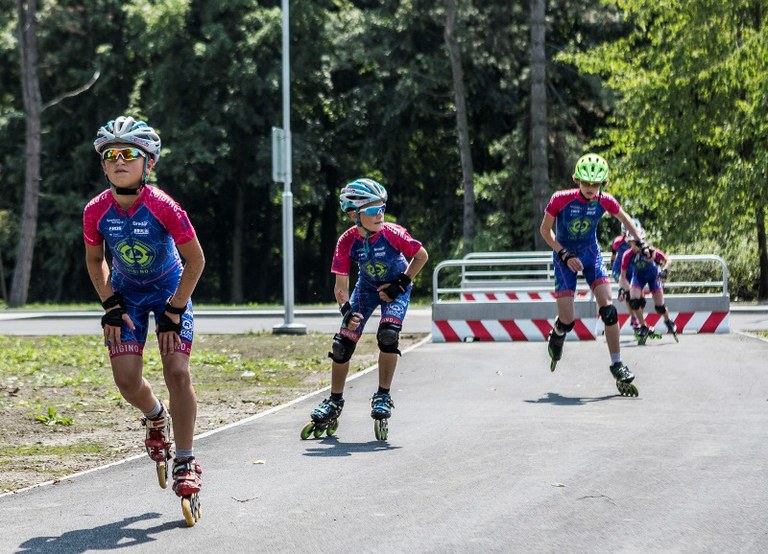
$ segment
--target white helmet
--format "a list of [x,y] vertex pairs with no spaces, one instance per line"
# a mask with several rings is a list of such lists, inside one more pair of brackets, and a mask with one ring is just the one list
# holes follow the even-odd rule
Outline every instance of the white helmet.
[[342,189],[339,197],[341,210],[345,212],[352,210],[356,210],[360,207],[380,200],[386,203],[388,195],[386,189],[375,180],[367,178],[362,178],[351,182],[346,185]]
[[[639,220],[635,218],[632,218],[632,222],[635,227],[642,236],[640,237],[641,239],[645,237],[645,233],[643,228]],[[621,230],[622,234],[630,240],[632,239],[631,233],[623,223],[621,225]]]
[[94,145],[95,150],[99,153],[109,144],[120,143],[128,143],[137,146],[152,156],[156,164],[160,156],[161,140],[155,130],[143,121],[137,121],[129,116],[121,116],[110,121],[99,129]]

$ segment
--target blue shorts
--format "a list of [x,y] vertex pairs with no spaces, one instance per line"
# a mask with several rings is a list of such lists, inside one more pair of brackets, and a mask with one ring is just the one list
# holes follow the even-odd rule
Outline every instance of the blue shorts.
[[352,331],[344,327],[339,330],[340,334],[356,342],[360,339],[366,324],[377,306],[381,306],[381,318],[380,323],[393,323],[401,326],[409,305],[412,285],[408,286],[407,290],[391,302],[386,302],[380,299],[378,291],[369,285],[363,285],[359,281],[353,290],[349,300],[353,311],[362,314],[363,320],[356,330]]
[[663,288],[658,278],[658,274],[654,275],[638,275],[637,271],[631,279],[631,288],[637,288],[642,289],[647,285],[651,294]]
[[[169,298],[175,291],[175,289],[161,289],[148,292],[144,291],[140,292],[128,290],[118,291],[123,294],[125,301],[125,310],[135,325],[135,329],[131,330],[124,322],[121,328],[121,346],[109,345],[109,358],[124,355],[142,355],[149,329],[149,313],[154,312],[155,322],[165,311],[165,306]],[[194,318],[192,310],[192,303],[190,298],[187,305],[187,310],[181,317],[181,323],[182,329],[180,334],[181,344],[175,346],[174,350],[190,355],[194,332]]]
[[[599,248],[595,245],[580,251],[572,251],[582,263],[584,267],[582,272],[588,284],[592,290],[598,285],[610,282]],[[556,253],[553,253],[553,257],[555,277],[555,298],[571,296],[575,296],[577,274],[565,265],[560,259]]]

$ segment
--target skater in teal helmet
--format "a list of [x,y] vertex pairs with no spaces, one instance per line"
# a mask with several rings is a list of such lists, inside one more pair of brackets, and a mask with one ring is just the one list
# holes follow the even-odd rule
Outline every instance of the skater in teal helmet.
[[[617,218],[631,233],[638,233],[631,219],[624,211],[614,197],[603,191],[609,180],[609,168],[605,159],[593,152],[581,157],[576,163],[572,180],[578,187],[561,191],[552,195],[545,209],[539,233],[553,250],[557,318],[549,334],[548,343],[552,372],[562,356],[563,347],[567,333],[574,328],[575,320],[574,300],[577,275],[580,271],[591,288],[599,308],[599,316],[604,324],[611,362],[609,370],[615,379],[621,394],[637,395],[637,389],[632,383],[634,376],[622,361],[619,340],[618,313],[612,302],[610,283],[597,240],[597,226],[603,214],[607,212]],[[641,250],[647,248],[641,243]]]
[[[149,455],[156,463],[160,485],[165,488],[168,475],[167,461],[173,455],[171,428],[175,439],[175,455],[173,471],[173,489],[181,498],[197,494],[201,485],[201,469],[193,454],[193,439],[196,416],[196,398],[190,377],[189,360],[192,345],[194,324],[191,297],[205,265],[203,251],[189,217],[166,192],[147,184],[148,176],[160,159],[161,141],[157,132],[145,122],[129,116],[120,116],[99,128],[94,145],[109,188],[91,200],[84,209],[83,226],[87,270],[105,311],[101,321],[105,345],[108,349],[115,382],[124,399],[143,412],[146,429],[145,447]],[[158,398],[143,373],[143,350],[148,333],[150,311],[154,316],[165,382],[169,390],[170,410]],[[111,254],[111,268],[107,263],[105,254],[108,249]],[[200,512],[187,506],[191,512]]]
[[[343,394],[351,358],[365,326],[377,306],[382,312],[376,336],[379,350],[379,387],[372,397],[371,410],[376,438],[383,441],[387,436],[387,422],[393,405],[390,392],[399,354],[399,337],[409,304],[413,279],[425,265],[429,256],[420,242],[411,237],[406,228],[383,220],[389,194],[381,184],[371,178],[361,178],[344,185],[339,196],[341,210],[353,225],[342,234],[337,243],[331,268],[335,276],[334,294],[342,315],[341,327],[333,338],[332,348],[328,355],[331,359],[331,393],[311,414],[312,420],[302,430],[301,437],[306,439],[313,433],[315,437],[335,432],[344,402]],[[358,264],[358,279],[351,294],[349,278],[353,263]]]

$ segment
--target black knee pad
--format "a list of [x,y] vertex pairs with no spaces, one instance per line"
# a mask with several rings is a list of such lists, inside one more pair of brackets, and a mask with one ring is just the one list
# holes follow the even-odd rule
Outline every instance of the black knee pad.
[[618,314],[616,309],[611,303],[610,305],[599,308],[599,314],[605,325],[608,326],[615,325],[618,321]]
[[352,340],[338,333],[334,335],[332,346],[332,352],[328,352],[328,357],[332,359],[334,362],[342,364],[348,362],[351,358],[356,347],[356,342],[352,341]]
[[640,309],[645,307],[646,302],[644,298],[634,298],[629,300],[630,307],[635,310]]
[[384,322],[379,325],[377,333],[377,341],[380,352],[401,354],[398,349],[399,341],[399,336],[402,326],[398,324],[388,322]]
[[575,325],[575,321],[570,322],[572,323],[566,324],[564,323],[557,318],[555,323],[555,327],[564,334],[565,334],[569,332],[573,329]]
[[660,305],[655,306],[655,309],[656,313],[660,314],[664,314],[666,311],[666,305],[664,304]]

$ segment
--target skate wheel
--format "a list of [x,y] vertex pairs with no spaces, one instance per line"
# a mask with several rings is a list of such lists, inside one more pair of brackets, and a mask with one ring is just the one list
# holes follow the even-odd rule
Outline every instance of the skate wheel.
[[312,422],[308,422],[303,428],[300,435],[302,440],[307,440],[314,430],[314,423]]
[[318,439],[322,436],[326,429],[322,427],[316,427],[313,432],[313,434],[314,438],[318,438]]
[[639,396],[639,392],[637,388],[634,384],[630,383],[624,383],[617,381],[617,388],[622,396],[635,397]]
[[679,341],[678,337],[676,333],[673,333],[673,337],[676,343],[679,343]]
[[193,494],[182,498],[181,502],[183,515],[186,523],[188,527],[193,527],[200,518],[202,513],[200,504],[198,494]]
[[168,467],[166,462],[156,462],[156,469],[159,486],[163,489],[166,489],[167,487]]
[[329,437],[334,435],[338,427],[339,423],[337,419],[335,419],[330,422],[328,427],[326,431],[326,435]]
[[387,440],[388,434],[388,424],[387,419],[383,419],[379,420],[374,420],[374,431],[376,439],[382,441]]

